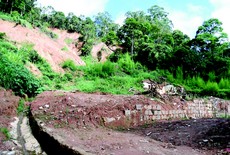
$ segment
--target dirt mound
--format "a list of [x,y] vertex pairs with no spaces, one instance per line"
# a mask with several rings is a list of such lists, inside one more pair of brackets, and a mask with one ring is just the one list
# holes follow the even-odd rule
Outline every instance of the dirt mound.
[[79,34],[75,33],[68,33],[65,31],[58,30],[54,30],[54,32],[58,35],[58,39],[52,39],[43,33],[37,28],[36,29],[32,29],[26,28],[11,22],[5,21],[0,20],[0,31],[6,33],[7,37],[9,37],[10,40],[15,41],[18,43],[22,43],[26,42],[34,44],[34,49],[38,52],[40,56],[46,59],[51,66],[53,70],[59,72],[63,72],[63,70],[60,66],[61,63],[66,60],[69,59],[73,60],[76,64],[77,65],[85,65],[85,64],[80,58],[78,55],[78,50],[75,46],[75,42],[78,40]]

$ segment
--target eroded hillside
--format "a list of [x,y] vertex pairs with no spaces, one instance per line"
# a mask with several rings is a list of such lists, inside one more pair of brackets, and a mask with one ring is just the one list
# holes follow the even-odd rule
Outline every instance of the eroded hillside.
[[[9,40],[14,41],[20,45],[20,44],[25,43],[34,44],[34,48],[38,53],[41,57],[45,58],[51,66],[54,71],[59,72],[63,72],[63,70],[60,65],[63,62],[68,59],[73,60],[76,64],[77,65],[85,65],[85,63],[79,56],[81,48],[81,43],[79,43],[78,39],[80,35],[77,33],[67,33],[67,31],[62,30],[54,29],[51,31],[58,35],[57,39],[52,39],[44,33],[39,30],[38,28],[32,29],[26,28],[11,22],[0,20],[0,32],[6,33],[6,37],[7,36]],[[102,43],[99,44],[94,46],[93,51],[93,53],[96,57],[96,53],[101,50],[101,49],[107,47]],[[103,60],[105,60],[105,58],[108,54],[112,54],[110,50],[105,50],[105,54],[103,54]]]

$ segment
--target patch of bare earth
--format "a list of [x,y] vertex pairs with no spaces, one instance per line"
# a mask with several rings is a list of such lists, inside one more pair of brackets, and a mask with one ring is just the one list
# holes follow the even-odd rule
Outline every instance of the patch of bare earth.
[[[77,150],[81,150],[82,154],[112,154],[121,155],[125,154],[140,155],[144,154],[159,155],[173,155],[184,154],[188,155],[201,154],[216,154],[218,149],[216,148],[201,146],[199,142],[205,143],[207,140],[211,140],[208,133],[214,130],[214,128],[222,123],[222,128],[229,127],[228,121],[213,119],[190,120],[184,121],[164,123],[163,122],[155,123],[152,125],[139,127],[134,129],[130,129],[125,126],[120,126],[126,123],[132,126],[128,120],[122,119],[122,117],[125,117],[124,111],[127,109],[133,109],[136,104],[148,105],[149,104],[157,104],[157,101],[154,101],[144,96],[140,96],[136,95],[132,96],[100,94],[88,94],[77,92],[73,93],[60,91],[49,91],[38,95],[37,99],[31,103],[31,111],[43,130],[63,144],[68,146],[73,149]],[[110,120],[106,120],[114,117],[115,116],[126,122],[116,121],[116,124],[105,124]],[[225,134],[229,135],[227,128]],[[134,126],[138,126],[138,122]]]
[[[63,69],[62,69],[60,64],[66,60],[69,59],[73,60],[76,64],[77,65],[85,65],[85,64],[81,59],[78,54],[79,54],[74,42],[78,40],[79,34],[75,33],[67,33],[66,31],[56,30],[52,30],[58,35],[58,39],[53,39],[49,38],[46,34],[42,33],[38,28],[32,29],[26,28],[11,22],[0,20],[0,31],[6,33],[6,34],[9,39],[10,40],[15,41],[20,44],[20,43],[24,43],[26,42],[34,44],[34,48],[38,53],[39,55],[48,61],[54,71],[59,72],[63,72]],[[65,39],[73,40],[74,41],[69,44],[65,43]],[[67,50],[63,50],[64,48],[69,49]]]
[[[17,114],[17,108],[19,101],[20,98],[16,96],[14,96],[12,91],[6,91],[5,89],[1,88],[0,89],[0,128],[7,128],[9,132],[10,130],[10,123],[14,121],[14,118]],[[7,142],[4,134],[0,132],[0,150],[7,150],[11,148],[12,146],[12,144]]]
[[93,57],[94,58],[98,60],[99,56],[100,57],[99,61],[102,62],[106,61],[107,59],[113,52],[112,50],[108,48],[108,46],[104,43],[100,43],[95,45],[94,45],[91,53]]

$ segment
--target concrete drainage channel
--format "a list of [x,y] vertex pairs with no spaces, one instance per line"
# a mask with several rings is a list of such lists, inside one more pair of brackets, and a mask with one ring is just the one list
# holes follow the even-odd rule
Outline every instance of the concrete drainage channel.
[[14,149],[14,148],[10,151],[4,151],[0,152],[0,155],[22,155],[20,154],[26,155],[30,155],[34,154],[39,155],[46,155],[46,153],[42,151],[42,150],[39,143],[38,142],[34,137],[31,131],[30,125],[29,123],[29,119],[22,114],[17,117],[15,117],[15,121],[11,123],[11,126],[12,128],[10,132],[11,136],[11,138],[13,142],[17,148]]
[[30,111],[29,116],[29,121],[32,132],[34,136],[40,144],[41,148],[48,154],[57,154],[74,155],[82,155],[82,153],[74,150],[66,145],[61,144],[60,142],[50,135],[41,129],[41,127],[33,116],[32,115]]

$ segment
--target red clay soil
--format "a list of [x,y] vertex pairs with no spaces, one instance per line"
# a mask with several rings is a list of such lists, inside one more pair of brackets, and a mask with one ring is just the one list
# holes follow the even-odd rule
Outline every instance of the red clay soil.
[[[54,71],[59,72],[63,72],[63,70],[60,65],[65,60],[69,59],[73,60],[76,64],[77,65],[85,65],[85,64],[81,59],[78,54],[78,50],[75,46],[74,42],[73,42],[69,44],[65,43],[64,39],[72,39],[73,41],[77,41],[79,36],[79,34],[75,33],[68,33],[65,31],[58,30],[54,30],[55,33],[58,34],[58,39],[53,39],[49,38],[46,34],[42,33],[38,28],[34,29],[25,28],[20,25],[16,25],[15,23],[6,21],[0,20],[0,32],[4,32],[10,40],[15,41],[20,44],[20,43],[24,43],[26,42],[34,44],[34,48],[38,53],[41,57],[45,58],[51,66]],[[68,51],[61,50],[65,47],[69,48],[68,49]]]
[[113,52],[113,51],[109,49],[105,43],[101,43],[94,45],[92,51],[91,55],[92,53],[93,58],[98,59],[98,52],[102,52],[100,53],[102,54],[100,62],[103,62],[107,60],[108,56],[110,56]]
[[[207,137],[205,137],[208,132],[202,132],[205,126],[210,132],[213,126],[214,125],[220,125],[217,123],[223,121],[209,120],[205,121],[201,120],[196,120],[200,123],[195,123],[194,119],[187,122],[183,122],[173,126],[173,123],[158,125],[147,128],[149,126],[143,126],[134,130],[115,124],[116,130],[106,126],[104,118],[110,118],[116,116],[124,116],[124,109],[133,109],[137,103],[138,104],[148,105],[149,103],[153,104],[157,101],[153,101],[144,96],[129,96],[101,94],[88,94],[77,92],[73,93],[60,91],[48,91],[37,96],[36,100],[31,103],[31,110],[32,114],[38,121],[42,129],[62,143],[76,150],[84,150],[82,154],[112,154],[121,155],[125,154],[140,155],[144,154],[159,155],[173,155],[184,154],[188,155],[201,154],[217,154],[218,148],[213,148],[203,147],[207,149],[204,149],[196,146],[197,142],[192,139],[199,133],[204,136],[200,138],[201,142],[206,142]],[[191,137],[190,139],[186,139],[183,134],[178,134],[184,132],[188,133]],[[167,128],[172,124],[174,133],[168,132]],[[162,135],[160,136],[154,137],[154,134]],[[169,140],[173,137],[175,142]],[[180,141],[186,141],[182,143],[177,143]]]
[[[10,40],[14,41],[20,44],[23,43],[30,43],[34,44],[34,48],[38,53],[41,57],[45,58],[51,66],[54,71],[59,72],[63,72],[63,69],[62,69],[60,64],[65,61],[65,60],[70,59],[74,61],[76,65],[85,65],[85,63],[79,56],[81,53],[81,48],[82,44],[78,39],[80,35],[81,34],[75,33],[69,33],[65,30],[53,29],[49,29],[53,32],[58,35],[58,39],[52,39],[38,29],[39,28],[31,29],[27,28],[20,25],[16,25],[16,24],[12,22],[4,21],[0,19],[0,32],[4,32]],[[112,52],[104,43],[100,43],[93,46],[92,53],[91,53],[93,57],[97,60],[97,54],[100,50],[102,52],[102,56],[101,60],[102,62],[106,60],[107,58]],[[37,68],[31,64],[30,63],[27,67],[36,75],[41,75],[41,74]],[[66,40],[70,40],[68,44]]]
[[[17,114],[17,108],[19,101],[20,98],[14,95],[12,91],[6,91],[5,89],[1,88],[0,89],[0,128],[7,128],[9,132],[10,125],[9,127],[10,123],[10,122],[14,121],[14,118]],[[0,132],[0,150],[5,150],[9,149],[10,146],[7,146],[8,144],[4,142],[6,138],[5,135]]]

